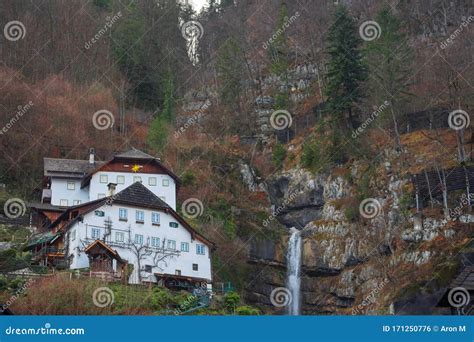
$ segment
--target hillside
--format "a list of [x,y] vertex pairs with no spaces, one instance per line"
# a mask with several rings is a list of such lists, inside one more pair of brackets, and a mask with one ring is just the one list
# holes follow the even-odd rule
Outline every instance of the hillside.
[[[285,288],[284,299],[297,300],[294,292],[288,291],[289,241],[296,234],[301,236],[300,301],[299,313],[307,315],[332,314],[450,314],[451,307],[438,305],[453,281],[474,260],[472,190],[474,180],[472,118],[474,87],[472,3],[468,1],[425,0],[421,1],[341,1],[337,7],[333,1],[214,1],[200,13],[194,13],[192,7],[171,1],[139,1],[127,4],[118,1],[66,2],[46,1],[39,5],[3,0],[0,13],[2,27],[14,17],[25,25],[24,39],[4,41],[0,48],[0,123],[4,126],[0,138],[3,157],[0,162],[2,203],[13,197],[27,203],[41,198],[43,157],[86,159],[89,148],[94,147],[99,160],[108,160],[116,152],[135,147],[160,158],[182,181],[178,194],[179,212],[185,214],[189,200],[200,205],[188,221],[196,230],[210,238],[217,247],[212,256],[213,282],[231,282],[241,299],[240,306],[250,305],[265,314],[287,314],[287,305],[275,305],[274,289]],[[182,298],[149,290],[153,303],[134,312],[127,303],[112,313],[155,314],[164,307],[161,296],[179,306]],[[19,312],[32,314],[27,307],[41,305],[26,299],[17,303]],[[225,314],[236,312],[219,302],[214,311],[200,313]],[[181,27],[190,21],[196,22],[189,36]],[[97,314],[82,303],[80,314]],[[100,128],[96,113],[105,120]],[[65,311],[33,313],[67,314]]]

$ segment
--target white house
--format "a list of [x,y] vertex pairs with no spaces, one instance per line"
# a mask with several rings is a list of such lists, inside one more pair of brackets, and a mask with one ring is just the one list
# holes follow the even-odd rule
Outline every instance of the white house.
[[102,198],[107,196],[107,187],[110,182],[116,184],[116,191],[120,191],[136,182],[141,182],[154,193],[174,209],[176,208],[176,189],[179,184],[178,178],[156,158],[136,149],[132,149],[126,152],[115,155],[112,159],[106,162],[95,161],[95,153],[91,148],[89,160],[78,160],[54,158],[44,158],[44,181],[45,185],[42,196],[42,203],[49,203],[54,206],[61,207],[67,207],[80,204]]
[[111,161],[92,164],[93,154],[88,162],[66,160],[63,165],[59,159],[45,158],[45,176],[50,192],[46,197],[43,190],[43,203],[31,207],[43,219],[38,221],[39,232],[29,247],[42,265],[56,265],[59,259],[70,269],[88,269],[92,272],[101,272],[113,277],[126,278],[130,283],[151,282],[160,282],[167,286],[181,284],[187,286],[210,284],[212,280],[211,263],[211,254],[214,244],[188,224],[176,211],[176,190],[179,186],[179,179],[157,159],[133,148],[133,150],[112,157]]

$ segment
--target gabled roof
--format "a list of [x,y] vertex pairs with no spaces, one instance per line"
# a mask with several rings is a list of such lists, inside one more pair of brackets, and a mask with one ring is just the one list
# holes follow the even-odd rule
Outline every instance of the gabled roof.
[[88,245],[83,251],[87,254],[91,254],[93,253],[93,249],[94,247],[105,251],[108,255],[112,257],[121,263],[124,263],[124,261],[120,256],[118,252],[112,248],[102,241],[98,239]]
[[101,161],[97,161],[93,164],[90,164],[88,160],[75,160],[71,159],[49,158],[44,158],[44,176],[73,176],[82,177],[91,171],[98,167],[102,166],[105,163]]
[[137,159],[160,159],[154,157],[135,148],[133,148],[130,150],[116,155],[114,156],[118,158]]
[[81,189],[89,184],[92,177],[95,173],[107,168],[107,165],[117,160],[121,161],[124,160],[139,161],[146,162],[146,164],[150,164],[154,163],[158,165],[161,170],[166,174],[173,178],[179,188],[181,182],[178,176],[175,174],[162,163],[159,158],[154,157],[135,148],[130,149],[132,150],[117,154],[110,160],[99,165],[95,168],[89,171],[84,177],[81,184]]
[[[198,232],[182,218],[179,214],[147,188],[141,182],[136,182],[115,195],[70,207],[55,221],[48,228],[53,228],[61,222],[69,217],[69,213],[74,210],[79,210],[79,215],[85,215],[86,214],[104,205],[119,204],[123,204],[142,208],[146,208],[160,210],[174,217],[178,222],[182,224],[185,229],[189,231],[193,239],[196,238],[208,245],[208,246],[215,249],[215,244]],[[79,216],[77,216],[65,225],[62,229],[68,229],[72,223],[79,219]]]
[[152,192],[141,183],[136,181],[135,183],[126,188],[118,193],[112,197],[113,202],[115,202],[132,205],[136,205],[141,207],[145,207],[167,209],[171,209],[171,207]]

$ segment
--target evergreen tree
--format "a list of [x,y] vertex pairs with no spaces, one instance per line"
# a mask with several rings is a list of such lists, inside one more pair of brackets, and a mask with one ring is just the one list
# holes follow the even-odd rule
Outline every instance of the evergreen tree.
[[336,10],[332,24],[328,32],[327,45],[327,52],[330,58],[327,67],[327,79],[325,93],[327,97],[326,104],[328,110],[333,117],[334,128],[339,127],[344,127],[353,128],[353,112],[355,104],[361,100],[363,96],[363,92],[361,88],[362,83],[366,80],[366,70],[362,60],[362,56],[360,48],[361,40],[358,33],[358,29],[354,18],[352,18],[345,6],[338,6]]
[[220,96],[223,103],[231,107],[232,110],[238,110],[239,106],[241,90],[241,82],[242,74],[244,71],[244,62],[241,54],[241,50],[238,41],[231,37],[225,41],[219,50],[218,54],[217,65],[218,76],[220,83]]
[[281,76],[286,78],[287,71],[289,63],[288,56],[288,45],[287,38],[284,25],[288,17],[288,11],[285,3],[283,1],[280,6],[278,19],[276,27],[274,31],[276,37],[269,45],[268,51],[271,63],[270,62],[270,67],[271,71],[277,75]]
[[175,120],[174,93],[174,87],[173,76],[169,70],[166,78],[165,78],[163,87],[164,89],[164,97],[162,109],[158,115],[153,120],[149,128],[148,135],[148,144],[153,148],[160,151],[165,147],[167,141]]
[[390,113],[390,117],[392,122],[396,138],[397,146],[400,147],[400,135],[398,127],[398,120],[401,113],[401,101],[405,95],[409,94],[407,90],[409,83],[411,68],[412,53],[406,36],[402,30],[402,22],[392,14],[388,8],[383,8],[376,17],[376,22],[380,25],[381,29],[380,37],[368,43],[367,48],[367,54],[371,73],[374,77],[372,84],[372,92],[378,104],[388,101],[389,105],[386,112]]

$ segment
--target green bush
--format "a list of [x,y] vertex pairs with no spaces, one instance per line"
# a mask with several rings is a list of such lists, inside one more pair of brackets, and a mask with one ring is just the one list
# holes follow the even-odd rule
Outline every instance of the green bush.
[[150,301],[154,310],[159,310],[165,308],[171,301],[172,303],[172,297],[169,291],[163,288],[159,287],[154,287],[152,293]]
[[237,306],[240,302],[240,297],[238,293],[232,291],[232,292],[227,293],[224,297],[224,303],[226,310],[230,313],[234,313],[237,307]]
[[235,313],[238,315],[258,315],[260,314],[259,310],[250,306],[246,305],[244,306],[240,306],[236,308]]
[[196,178],[192,171],[188,170],[186,170],[181,176],[182,185],[185,186],[193,186]]

